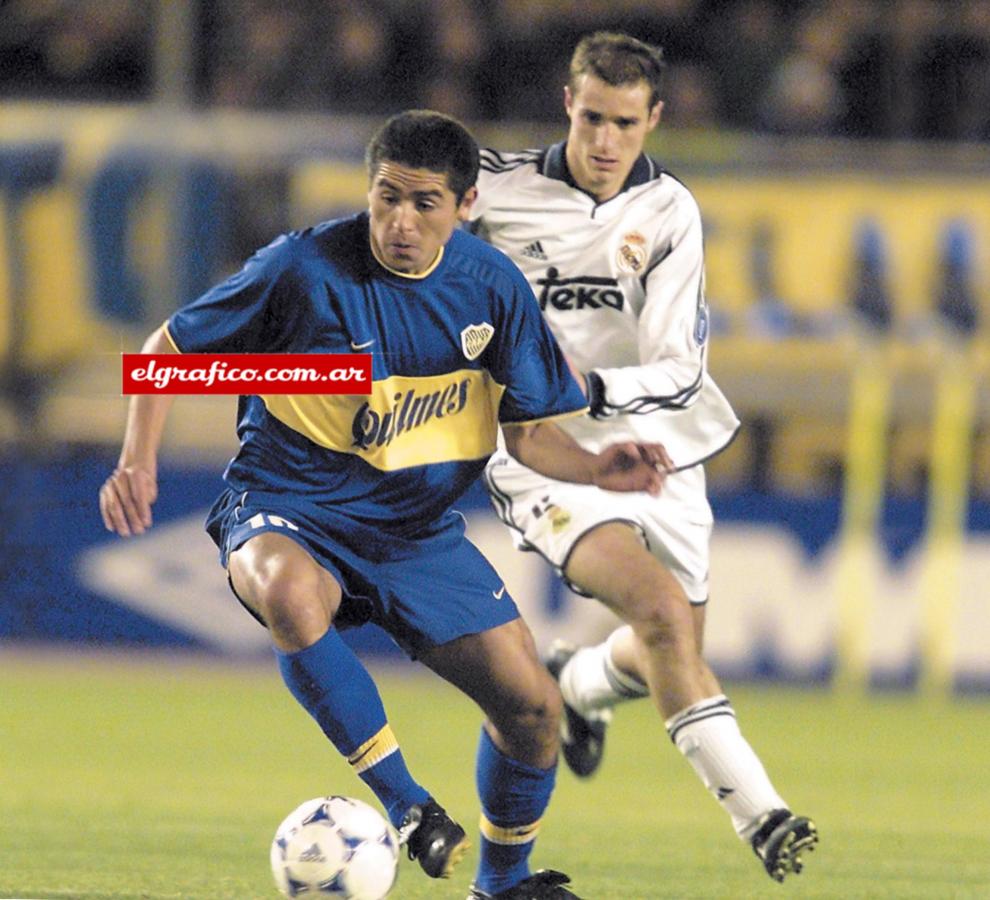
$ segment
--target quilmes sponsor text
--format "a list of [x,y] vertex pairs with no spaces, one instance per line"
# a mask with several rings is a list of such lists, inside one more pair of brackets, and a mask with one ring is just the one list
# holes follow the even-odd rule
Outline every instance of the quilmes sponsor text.
[[352,423],[353,446],[366,450],[373,445],[384,446],[404,432],[419,427],[434,418],[438,419],[455,415],[463,410],[467,404],[470,381],[465,378],[428,393],[420,393],[413,389],[394,393],[392,410],[384,412],[375,411],[367,401],[358,408]]

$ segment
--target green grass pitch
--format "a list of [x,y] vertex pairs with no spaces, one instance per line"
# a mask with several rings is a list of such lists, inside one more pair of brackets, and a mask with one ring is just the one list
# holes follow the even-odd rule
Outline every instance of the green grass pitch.
[[[158,656],[142,660],[28,655],[5,648],[0,655],[0,897],[90,900],[109,898],[276,898],[268,869],[269,841],[280,819],[300,801],[329,792],[374,800],[281,685],[273,666],[233,667]],[[777,886],[767,878],[749,849],[736,839],[724,814],[671,744],[645,701],[621,709],[610,733],[604,770],[591,782],[580,782],[564,769],[533,858],[535,865],[568,871],[580,896],[593,900],[664,898],[985,898],[990,896],[990,710],[987,700],[930,701],[908,696],[858,698],[817,691],[742,685],[730,690],[742,725],[785,798],[816,819],[823,840],[801,875]],[[392,723],[414,772],[471,832],[477,831],[472,762],[479,718],[468,701],[427,673],[375,668]],[[449,882],[432,882],[404,859],[393,898],[465,898],[476,858],[474,849]]]

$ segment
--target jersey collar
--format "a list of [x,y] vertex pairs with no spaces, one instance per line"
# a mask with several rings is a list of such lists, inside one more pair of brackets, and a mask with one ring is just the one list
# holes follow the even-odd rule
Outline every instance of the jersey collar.
[[369,238],[369,247],[372,255],[377,263],[390,274],[400,278],[411,280],[421,280],[426,278],[435,271],[440,264],[443,258],[445,249],[442,245],[433,261],[423,272],[417,273],[403,273],[391,267],[379,257],[373,243]]
[[[545,154],[541,173],[546,177],[562,181],[574,188],[585,193],[577,184],[573,178],[566,161],[566,141],[562,141],[549,147]],[[658,177],[662,172],[662,168],[645,154],[641,154],[636,160],[619,193],[621,193],[639,185],[644,184]]]

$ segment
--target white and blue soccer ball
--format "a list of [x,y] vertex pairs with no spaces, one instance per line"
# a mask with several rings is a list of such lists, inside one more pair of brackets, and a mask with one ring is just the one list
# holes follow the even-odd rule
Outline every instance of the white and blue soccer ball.
[[327,796],[306,801],[289,814],[277,829],[271,848],[271,866],[278,889],[287,897],[329,896],[349,900],[382,900],[390,891],[396,880],[400,850],[397,832],[377,810],[362,801],[342,796]]

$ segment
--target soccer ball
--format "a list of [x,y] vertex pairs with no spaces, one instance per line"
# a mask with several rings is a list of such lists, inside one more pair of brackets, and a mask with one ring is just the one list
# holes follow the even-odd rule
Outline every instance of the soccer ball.
[[289,814],[277,829],[271,848],[271,866],[278,889],[287,897],[331,896],[348,900],[380,900],[389,893],[398,874],[399,840],[396,831],[374,808],[358,800],[341,796],[327,796],[306,801]]

